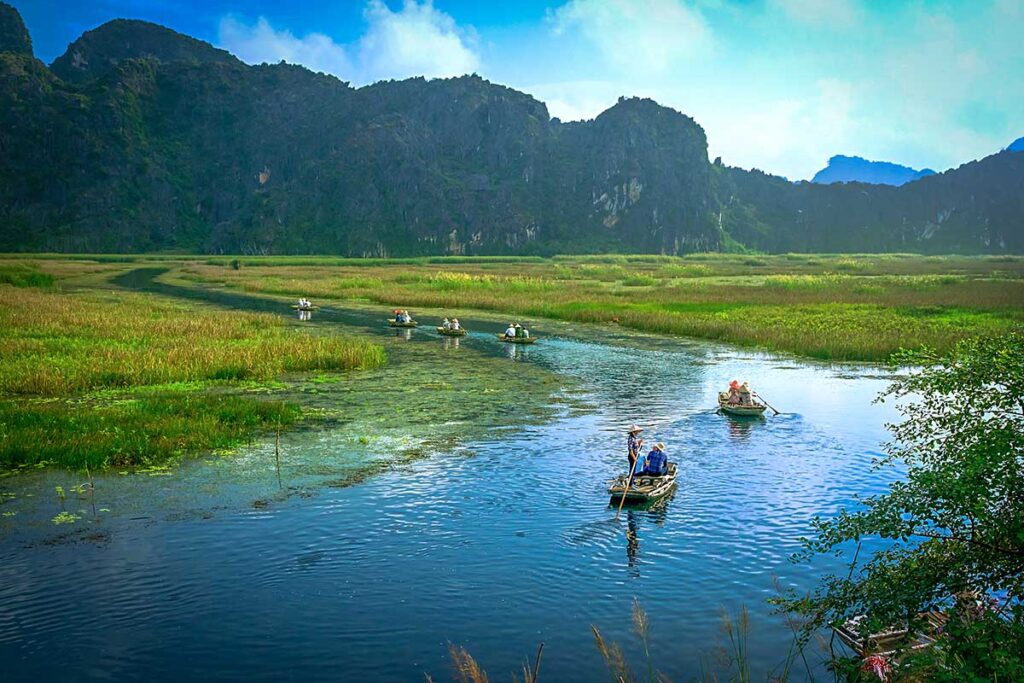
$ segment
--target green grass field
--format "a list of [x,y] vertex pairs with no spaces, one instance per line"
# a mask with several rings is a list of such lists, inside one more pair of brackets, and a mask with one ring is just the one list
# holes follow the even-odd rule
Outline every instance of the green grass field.
[[967,336],[997,334],[1024,326],[1024,258],[1012,256],[985,257],[889,255],[789,255],[768,256],[701,254],[687,257],[623,256],[561,257],[515,261],[494,258],[408,259],[390,262],[312,257],[217,259],[196,259],[183,265],[180,276],[199,283],[220,283],[246,292],[368,302],[389,306],[488,310],[522,318],[546,318],[593,323],[613,322],[636,330],[711,339],[828,360],[881,362],[900,349],[927,346],[943,350]]
[[[48,461],[67,467],[131,466],[232,445],[260,431],[291,425],[301,416],[298,406],[231,394],[243,382],[271,380],[290,372],[338,372],[378,366],[385,361],[383,348],[368,341],[296,330],[277,316],[224,311],[147,294],[98,290],[61,291],[58,279],[27,264],[0,264],[0,375],[0,468]],[[80,277],[90,269],[66,268],[66,262],[55,262],[67,278]]]

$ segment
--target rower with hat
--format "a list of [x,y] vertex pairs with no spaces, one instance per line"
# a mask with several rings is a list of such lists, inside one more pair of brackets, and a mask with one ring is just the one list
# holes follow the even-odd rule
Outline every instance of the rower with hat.
[[640,451],[642,450],[644,442],[642,438],[637,437],[644,429],[634,423],[628,431],[627,444],[628,456],[631,473],[638,474],[643,470],[643,462],[640,458]]

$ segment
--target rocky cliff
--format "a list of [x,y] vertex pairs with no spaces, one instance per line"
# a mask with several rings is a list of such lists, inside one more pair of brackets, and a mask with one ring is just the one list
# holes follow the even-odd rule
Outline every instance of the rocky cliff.
[[544,104],[526,94],[471,76],[451,79],[388,81],[357,89],[338,79],[286,64],[249,66],[212,46],[150,23],[118,20],[86,33],[49,67],[32,57],[31,44],[16,11],[0,2],[0,250],[115,251],[171,250],[222,253],[324,253],[350,255],[521,254],[606,251],[680,253],[740,246],[769,250],[1020,250],[1022,156],[1010,152],[899,188],[861,185],[794,185],[782,179],[708,163],[705,132],[693,119],[647,99],[624,99],[592,121],[564,123],[550,117]]

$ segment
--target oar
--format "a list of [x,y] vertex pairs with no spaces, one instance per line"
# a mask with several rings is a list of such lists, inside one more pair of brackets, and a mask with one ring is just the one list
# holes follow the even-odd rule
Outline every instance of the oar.
[[753,392],[753,395],[760,399],[765,405],[773,410],[775,415],[781,414],[780,412],[772,406],[757,392]]
[[639,460],[641,447],[637,453],[637,461],[631,463],[631,467],[626,484],[616,515],[615,520],[618,520],[619,517],[634,476],[636,464]]

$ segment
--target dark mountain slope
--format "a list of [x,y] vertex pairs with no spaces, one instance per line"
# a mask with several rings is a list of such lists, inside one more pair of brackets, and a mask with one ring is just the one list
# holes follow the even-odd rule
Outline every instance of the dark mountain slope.
[[721,168],[718,187],[724,201],[723,226],[733,238],[750,247],[770,251],[918,251],[976,253],[1007,252],[1024,254],[1024,153],[1004,152],[898,187],[858,183],[826,185],[807,183],[793,184],[781,178],[732,168]]
[[117,64],[125,60],[150,58],[166,62],[185,62],[201,64],[214,63],[241,63],[229,53],[208,44],[159,25],[137,20],[118,19],[104,24],[96,29],[87,32],[68,47],[64,54],[56,59],[51,66],[52,71],[65,81],[80,83],[108,74]]
[[[644,99],[624,99],[592,121],[565,124],[550,118],[544,104],[525,94],[472,76],[452,79],[389,81],[358,89],[334,78],[289,65],[249,66],[204,43],[144,22],[114,21],[84,35],[50,70],[23,49],[29,39],[6,39],[0,58],[0,250],[115,251],[168,250],[245,253],[326,253],[352,255],[495,254],[613,251],[679,253],[723,248],[734,240],[747,247],[772,251],[912,250],[1021,251],[1023,155],[1009,152],[898,188],[866,184],[794,185],[781,178],[708,164],[705,132],[693,119]],[[3,35],[18,35],[19,23],[6,16]]]
[[33,49],[29,34],[20,15],[15,8],[6,3],[0,2],[0,53],[7,52],[23,55],[33,56]]

